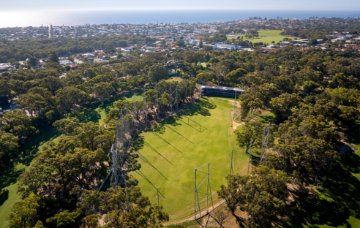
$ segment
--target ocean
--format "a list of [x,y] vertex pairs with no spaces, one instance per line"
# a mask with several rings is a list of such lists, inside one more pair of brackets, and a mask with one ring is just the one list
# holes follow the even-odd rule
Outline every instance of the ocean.
[[191,11],[108,11],[97,11],[93,10],[89,11],[71,11],[66,11],[0,11],[0,27],[31,26],[36,26],[52,24],[55,25],[73,25],[96,24],[138,24],[161,23],[195,23],[220,22],[247,19],[251,17],[272,18],[280,18],[303,19],[313,17],[337,17],[341,18],[356,17],[360,17],[360,11],[241,11],[237,10],[231,11],[216,11],[212,10],[204,11],[195,10]]

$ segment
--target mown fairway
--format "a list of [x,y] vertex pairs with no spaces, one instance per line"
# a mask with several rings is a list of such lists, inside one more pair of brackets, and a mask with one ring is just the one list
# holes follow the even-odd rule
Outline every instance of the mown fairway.
[[[177,220],[189,216],[193,213],[194,201],[194,168],[210,163],[210,182],[214,203],[217,199],[217,192],[222,184],[226,181],[225,177],[229,174],[230,166],[230,156],[232,148],[234,148],[234,172],[246,174],[247,170],[248,159],[243,150],[238,147],[235,141],[235,136],[231,127],[231,112],[233,108],[228,99],[216,98],[203,99],[195,105],[185,111],[180,117],[167,120],[165,124],[158,130],[153,132],[147,132],[140,135],[144,141],[143,146],[138,152],[140,156],[141,169],[133,174],[139,181],[143,194],[149,197],[153,203],[157,202],[156,188],[158,188],[162,196],[160,199],[161,204],[170,216],[170,220]],[[206,181],[199,190],[204,193],[206,190]],[[199,174],[199,184],[206,174]],[[205,196],[200,196],[205,200]]]
[[285,36],[280,33],[283,31],[279,30],[259,30],[258,33],[259,33],[259,37],[247,39],[244,35],[239,35],[240,37],[243,36],[245,41],[246,40],[250,41],[253,43],[259,43],[270,44],[273,42],[277,43],[283,41],[285,37],[286,38],[292,39],[296,39],[295,37]]

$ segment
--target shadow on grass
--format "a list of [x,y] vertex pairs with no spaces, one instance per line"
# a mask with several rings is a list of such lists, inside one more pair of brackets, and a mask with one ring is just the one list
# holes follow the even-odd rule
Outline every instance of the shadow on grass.
[[3,190],[0,190],[0,206],[8,199],[9,195],[9,190],[5,189],[1,189]]
[[146,180],[149,184],[153,186],[155,192],[156,190],[162,198],[165,199],[165,197],[159,190],[157,186],[155,186],[155,184],[149,179],[147,177],[144,173],[139,170],[137,170],[136,173]]
[[145,143],[146,146],[150,148],[150,149],[161,157],[171,165],[173,166],[173,163],[164,156],[156,149],[148,143]]
[[[210,116],[210,112],[209,109],[215,109],[217,105],[211,104],[206,98],[199,100],[195,101],[192,103],[184,104],[180,110],[176,114],[176,116],[169,116],[149,130],[152,132],[163,141],[172,147],[176,151],[180,153],[184,153],[169,142],[169,141],[160,135],[165,133],[166,127],[183,138],[192,143],[193,143],[183,135],[177,131],[173,127],[183,124],[183,121],[180,119],[184,116],[191,116],[195,115]],[[164,159],[170,164],[172,165],[171,161],[170,161],[165,157],[155,148],[149,144],[144,142],[144,137],[140,135],[133,141],[132,146],[135,151],[139,151],[141,149],[146,145],[154,152]],[[168,178],[162,173],[145,157],[139,153],[137,153],[142,161],[150,166],[154,169],[163,177],[166,179]],[[192,125],[198,125],[202,128],[199,130],[205,130],[205,127],[201,126],[201,124],[193,120],[188,120],[191,121]],[[152,184],[141,172],[139,175],[143,176],[148,182]]]
[[133,147],[134,151],[137,151],[143,148],[144,146],[145,140],[144,142],[144,137],[141,135],[137,135],[132,142],[132,149]]
[[319,227],[311,224],[325,224],[331,226],[342,226],[351,227],[347,220],[351,216],[353,216],[360,220],[360,181],[355,177],[351,173],[356,166],[359,167],[359,156],[358,156],[352,152],[350,153],[343,153],[339,162],[336,167],[327,174],[322,183],[313,194],[308,194],[305,190],[292,193],[300,200],[296,200],[296,204],[289,208],[291,225],[294,226],[304,224],[310,227]]
[[344,168],[350,172],[355,173],[360,173],[360,156],[358,156],[350,146],[351,145],[346,144],[342,144],[339,148],[339,151],[341,151],[341,157],[340,155],[341,163]]
[[85,108],[80,112],[76,114],[76,115],[80,121],[81,122],[89,122],[89,121],[93,122],[97,122],[99,121],[101,117],[100,115],[95,109],[91,108]]
[[48,127],[40,129],[40,134],[36,135],[29,140],[30,141],[24,145],[26,146],[23,146],[22,151],[17,162],[24,164],[26,166],[30,165],[31,162],[36,155],[40,146],[50,140],[53,139],[59,135],[55,128],[54,128],[50,126],[46,126]]
[[154,134],[157,136],[163,141],[169,145],[177,151],[177,152],[182,153],[183,153],[183,152],[168,141],[159,134],[157,133]]
[[10,185],[15,183],[20,174],[25,170],[23,169],[16,170],[15,167],[8,167],[8,169],[3,171],[0,177],[0,190]]
[[[205,98],[202,98],[204,99],[194,101],[193,103],[188,103],[182,106],[182,107],[176,114],[176,116],[170,116],[166,118],[160,123],[156,126],[151,129],[151,131],[161,134],[165,133],[165,125],[177,126],[182,124],[186,124],[200,132],[202,132],[207,129],[198,122],[194,120],[189,118],[189,116],[198,115],[198,114],[204,116],[209,116],[211,115],[209,109],[215,109],[216,107],[217,106],[211,103]],[[187,119],[185,120],[182,119],[183,116],[187,116]]]
[[142,154],[138,153],[140,159],[151,167],[156,171],[166,180],[168,180],[168,178],[158,169],[144,156]]
[[217,106],[211,103],[205,98],[202,99],[198,100],[197,100],[193,103],[186,104],[176,115],[180,117],[185,115],[187,116],[191,116],[199,114],[203,116],[210,116],[209,108],[210,109],[215,109],[216,107]]
[[175,133],[183,138],[187,141],[193,144],[194,144],[192,141],[187,138],[182,134],[177,131],[173,128],[169,126],[166,127]]
[[314,224],[325,224],[331,226],[338,226],[342,225],[346,223],[346,219],[350,216],[350,211],[345,207],[341,201],[335,201],[327,197],[324,197],[319,194],[309,194],[307,190],[303,188],[295,192],[292,192],[293,197],[299,199],[294,203],[287,208],[289,219],[287,226],[292,227],[304,227],[304,225],[307,227],[319,227]]

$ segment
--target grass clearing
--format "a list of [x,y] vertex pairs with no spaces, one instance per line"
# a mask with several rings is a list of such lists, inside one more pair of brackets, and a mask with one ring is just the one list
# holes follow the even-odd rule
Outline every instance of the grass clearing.
[[[139,185],[144,195],[149,197],[152,202],[156,204],[157,200],[156,188],[158,188],[162,196],[160,200],[161,204],[169,215],[171,221],[182,219],[189,216],[193,213],[194,201],[194,169],[210,162],[210,181],[213,199],[215,203],[217,199],[217,190],[220,190],[220,185],[226,183],[225,177],[229,174],[231,149],[234,149],[234,173],[246,174],[247,170],[248,158],[243,151],[235,142],[236,138],[231,127],[231,113],[233,106],[229,103],[229,99],[215,98],[209,98],[200,100],[198,107],[192,107],[199,109],[195,114],[189,115],[184,115],[176,119],[169,120],[164,124],[159,132],[145,132],[140,135],[144,140],[144,145],[138,152],[140,157],[141,169],[132,175],[139,180]],[[198,191],[202,192],[206,191],[206,187],[204,183]],[[199,172],[199,180],[202,180],[205,174],[202,177]]]
[[104,123],[106,116],[106,109],[101,107],[99,107],[95,109],[96,111],[99,115],[100,116],[99,121],[99,125],[102,126],[106,123]]
[[18,184],[16,183],[10,185],[5,188],[6,189],[9,191],[8,199],[0,206],[0,227],[8,227],[8,222],[9,224],[8,218],[13,206],[20,198],[18,194],[17,193],[17,188]]
[[170,77],[170,78],[165,80],[165,81],[170,82],[181,82],[184,80],[180,77]]
[[[241,37],[245,40],[251,41],[251,42],[256,44],[257,43],[271,44],[273,42],[277,43],[283,41],[285,37],[286,38],[291,39],[296,39],[295,37],[287,36],[282,35],[282,30],[259,30],[258,33],[259,33],[259,37],[251,38],[246,38],[244,34],[234,35],[240,37]],[[234,39],[234,36],[230,37],[228,35],[228,39],[230,40]]]
[[135,94],[130,97],[126,97],[125,99],[129,102],[139,102],[144,100],[144,97],[141,95]]

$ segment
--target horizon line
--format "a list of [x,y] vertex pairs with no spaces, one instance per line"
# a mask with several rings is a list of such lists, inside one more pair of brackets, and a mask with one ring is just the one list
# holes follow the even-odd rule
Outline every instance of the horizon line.
[[240,9],[226,8],[222,9],[208,8],[207,9],[201,8],[197,9],[193,8],[194,9],[182,8],[155,8],[151,9],[145,8],[141,9],[137,8],[97,8],[99,9],[93,8],[64,8],[62,9],[44,8],[42,9],[32,9],[6,10],[0,9],[0,12],[5,12],[9,13],[14,12],[38,12],[47,11],[56,12],[60,12],[69,11],[67,12],[76,11],[133,11],[131,12],[140,11],[260,11],[258,12],[265,11],[277,11],[281,12],[285,11],[294,12],[301,12],[305,11],[310,12],[360,12],[360,9],[338,9],[340,10],[332,9],[244,9],[238,8]]

